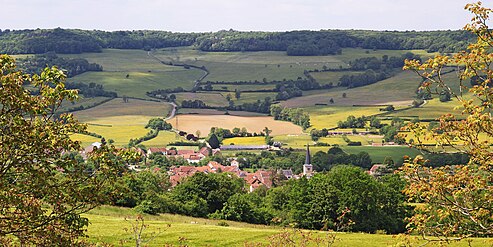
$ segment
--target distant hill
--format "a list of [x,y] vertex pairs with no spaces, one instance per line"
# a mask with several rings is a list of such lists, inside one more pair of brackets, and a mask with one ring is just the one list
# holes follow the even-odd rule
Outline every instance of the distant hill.
[[342,48],[384,49],[401,50],[423,49],[432,52],[456,52],[466,48],[466,44],[472,41],[473,35],[465,31],[428,31],[424,32],[408,31],[404,32],[392,31],[337,30],[275,32],[242,32],[233,30],[208,33],[175,33],[164,31],[139,30],[135,31],[117,31],[111,32],[95,30],[63,29],[58,28],[54,29],[18,30],[0,30],[0,53],[15,54],[37,54],[49,52],[54,52],[62,54],[75,54],[87,52],[99,52],[104,48],[131,49],[142,49],[146,50],[169,47],[192,46],[203,51],[286,51],[288,55],[297,56],[339,54]]

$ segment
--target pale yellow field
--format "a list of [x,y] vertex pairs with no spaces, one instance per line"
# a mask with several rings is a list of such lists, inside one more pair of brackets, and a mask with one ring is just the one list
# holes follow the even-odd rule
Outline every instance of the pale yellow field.
[[178,115],[178,128],[176,125],[177,120],[176,117],[169,121],[173,126],[175,128],[185,131],[189,133],[194,133],[198,130],[202,133],[202,137],[206,135],[210,132],[211,127],[219,127],[228,129],[232,129],[236,127],[240,128],[245,127],[250,132],[255,132],[259,133],[266,127],[272,130],[272,135],[295,134],[299,134],[303,133],[302,128],[289,122],[283,121],[277,121],[270,117],[246,117],[226,115]]

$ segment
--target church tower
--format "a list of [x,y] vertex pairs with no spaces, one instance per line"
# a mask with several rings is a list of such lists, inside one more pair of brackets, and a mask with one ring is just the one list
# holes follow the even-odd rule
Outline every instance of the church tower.
[[305,164],[303,166],[303,175],[308,177],[309,179],[313,174],[313,167],[311,163],[311,159],[310,154],[309,145],[307,145],[306,155]]

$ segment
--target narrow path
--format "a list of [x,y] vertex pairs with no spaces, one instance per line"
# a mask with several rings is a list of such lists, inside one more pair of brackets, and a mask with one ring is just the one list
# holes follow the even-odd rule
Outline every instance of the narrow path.
[[169,116],[164,119],[166,121],[167,121],[173,118],[176,114],[177,105],[173,102],[165,102],[170,104],[174,107],[173,108]]

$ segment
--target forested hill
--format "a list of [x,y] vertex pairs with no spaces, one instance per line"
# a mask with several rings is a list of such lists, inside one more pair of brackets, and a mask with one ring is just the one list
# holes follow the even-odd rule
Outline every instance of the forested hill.
[[133,49],[143,49],[148,50],[158,48],[186,46],[192,46],[204,51],[286,51],[288,55],[323,55],[340,53],[341,48],[390,49],[423,49],[433,52],[455,52],[466,48],[466,44],[472,41],[473,35],[465,31],[430,31],[424,32],[408,31],[404,32],[388,31],[340,30],[305,31],[277,32],[243,32],[231,30],[206,33],[175,33],[163,31],[151,31],[147,30],[133,31],[116,31],[112,32],[93,30],[58,29],[14,30],[0,30],[0,53],[14,54],[55,52],[63,53],[99,52],[104,48]]

